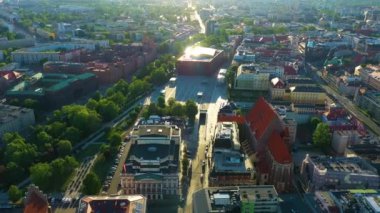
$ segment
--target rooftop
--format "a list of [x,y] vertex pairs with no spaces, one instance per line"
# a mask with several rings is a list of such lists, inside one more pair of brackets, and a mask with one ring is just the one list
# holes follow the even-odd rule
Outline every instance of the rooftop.
[[21,116],[26,113],[33,111],[32,109],[24,108],[19,107],[15,106],[0,104],[0,124],[3,124],[11,121]]
[[380,91],[379,91],[369,90],[371,91],[367,91],[365,94],[365,96],[366,96],[370,99],[378,104],[380,104]]
[[222,52],[221,50],[217,50],[217,49],[203,47],[197,46],[192,46],[187,48],[186,49],[184,55],[179,58],[178,61],[211,61],[214,57]]
[[48,203],[46,195],[35,186],[34,185],[30,185],[28,188],[28,190],[24,201],[25,203],[24,204],[25,208],[24,209],[24,213],[49,213],[50,211],[49,203]]
[[256,102],[254,106],[248,114],[246,118],[246,120],[251,130],[255,135],[256,139],[259,140],[265,132],[269,125],[275,120],[280,121],[279,117],[278,116],[274,110],[269,103],[265,101],[264,97],[260,97]]
[[315,81],[311,80],[313,79],[307,78],[291,78],[293,79],[288,79],[287,82],[289,84],[306,84],[315,85]]
[[324,170],[336,172],[355,174],[361,175],[362,174],[373,175],[378,176],[376,169],[373,167],[363,159],[358,157],[350,157],[352,158],[344,157],[338,157],[318,156],[312,156],[311,158],[319,170]]
[[139,125],[138,127],[133,129],[132,135],[135,135],[141,137],[150,137],[155,136],[170,137],[172,134],[177,135],[179,134],[179,129],[168,125]]
[[239,134],[238,131],[237,123],[233,122],[218,122],[216,125],[215,138],[214,143],[213,145],[214,149],[227,149],[240,150]]
[[314,86],[295,86],[295,88],[291,91],[294,92],[304,92],[319,93],[324,93],[324,90],[322,88]]
[[292,162],[292,157],[289,152],[282,137],[281,137],[279,133],[273,132],[272,133],[269,139],[268,148],[276,162],[277,162],[281,164],[287,164]]
[[14,94],[24,94],[43,95],[47,92],[52,91],[58,91],[63,89],[69,86],[73,83],[77,81],[88,79],[95,77],[95,75],[90,73],[85,73],[77,75],[68,74],[44,73],[38,73],[33,75],[30,79],[22,82],[14,86],[14,87],[7,91],[7,95]]
[[83,197],[80,201],[79,206],[77,212],[80,213],[106,212],[121,213],[146,213],[146,198],[141,195],[122,195],[120,196],[89,196]]
[[[273,185],[261,185],[259,186],[246,186],[224,187],[217,187],[201,189],[193,194],[193,213],[214,212],[243,212],[243,208],[247,212],[255,212],[255,204],[259,204],[261,202],[265,202],[265,205],[278,205],[278,195]],[[269,204],[268,202],[274,202]]]
[[231,173],[236,172],[242,173],[246,172],[248,173],[253,170],[253,166],[249,158],[245,155],[238,151],[231,151],[227,152],[217,151],[213,154],[214,156],[214,163],[213,172],[227,172]]

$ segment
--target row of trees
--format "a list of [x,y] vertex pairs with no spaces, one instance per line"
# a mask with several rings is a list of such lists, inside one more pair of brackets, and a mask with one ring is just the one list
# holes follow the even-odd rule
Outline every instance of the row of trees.
[[160,96],[157,101],[157,105],[156,103],[152,103],[143,111],[143,115],[146,119],[147,118],[151,115],[167,116],[186,117],[192,122],[194,121],[195,117],[198,112],[198,108],[196,104],[193,100],[188,100],[184,105],[178,102],[176,102],[174,98],[170,98],[167,105],[165,102],[165,98],[162,96]]

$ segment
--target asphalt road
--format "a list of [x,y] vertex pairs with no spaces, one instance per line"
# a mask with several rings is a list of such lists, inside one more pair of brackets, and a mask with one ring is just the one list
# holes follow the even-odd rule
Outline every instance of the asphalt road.
[[[203,188],[208,187],[209,162],[211,153],[205,154],[206,146],[207,145],[211,146],[211,142],[217,121],[217,115],[221,104],[227,101],[226,86],[218,84],[215,78],[198,76],[191,77],[183,76],[178,76],[176,84],[176,88],[172,88],[166,89],[166,98],[174,97],[179,101],[184,102],[189,99],[196,99],[198,106],[202,105],[206,107],[207,111],[207,120],[205,125],[199,125],[199,112],[197,116],[193,133],[187,138],[184,139],[189,150],[192,154],[191,158],[192,162],[192,173],[190,179],[190,185],[186,187],[187,189],[187,195],[185,195],[185,203],[184,208],[179,208],[178,212],[192,213],[192,198],[193,193]],[[204,171],[202,171],[202,160],[206,160],[206,166]],[[200,91],[204,93],[203,97],[199,99],[196,95]],[[203,181],[200,179],[203,173]]]

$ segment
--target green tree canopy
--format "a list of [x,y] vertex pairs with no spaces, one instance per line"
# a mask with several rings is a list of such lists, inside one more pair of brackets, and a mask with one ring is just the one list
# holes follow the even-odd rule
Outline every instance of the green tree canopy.
[[24,168],[20,167],[19,165],[14,162],[9,162],[6,166],[6,171],[4,174],[5,178],[5,182],[9,184],[17,183],[23,179],[25,171]]
[[158,107],[163,108],[165,108],[166,104],[165,102],[165,98],[163,96],[159,96],[157,100],[157,103]]
[[68,140],[73,144],[75,144],[80,141],[82,136],[81,137],[81,132],[78,128],[72,127],[67,127],[62,136],[62,139],[67,140]]
[[102,99],[98,102],[98,106],[97,110],[102,117],[104,121],[109,121],[113,119],[119,114],[120,108],[113,102],[106,99]]
[[310,119],[310,123],[313,130],[315,130],[318,124],[322,122],[320,118],[316,117],[313,117]]
[[17,186],[13,185],[11,185],[8,190],[8,195],[10,200],[14,203],[15,203],[20,200],[22,196],[22,192]]
[[107,137],[107,139],[109,143],[112,148],[118,148],[121,144],[122,140],[121,133],[113,129],[109,132],[109,133]]
[[32,164],[37,156],[37,150],[35,146],[35,145],[24,142],[26,140],[16,133],[13,134],[13,139],[11,135],[7,135],[7,132],[4,137],[6,140],[5,139],[6,145],[4,155],[6,162],[13,162],[20,166],[25,168]]
[[150,75],[151,82],[155,85],[161,85],[167,82],[168,78],[166,71],[161,67],[153,70],[153,71]]
[[185,106],[186,110],[186,114],[190,121],[194,121],[195,119],[195,117],[198,112],[198,108],[196,104],[193,100],[189,100],[185,102],[187,103],[186,104]]
[[63,134],[66,129],[66,123],[57,121],[54,122],[48,125],[46,125],[46,130],[49,135],[54,138],[58,138]]
[[101,187],[101,183],[98,177],[95,173],[91,172],[85,177],[85,178],[83,182],[82,191],[84,194],[89,195],[95,195],[99,193]]
[[177,102],[171,107],[170,108],[170,112],[171,112],[170,114],[174,116],[181,117],[185,115],[186,111],[185,107],[181,104]]
[[72,145],[70,141],[68,140],[60,140],[57,144],[57,151],[60,157],[61,156],[65,156],[70,154],[72,150]]
[[328,125],[324,123],[319,123],[316,128],[313,134],[313,143],[318,146],[323,148],[327,148],[331,143],[331,136],[330,129]]
[[47,163],[38,163],[30,167],[30,177],[31,181],[41,189],[45,191],[49,190],[50,185],[51,181],[52,174],[52,170],[51,166]]

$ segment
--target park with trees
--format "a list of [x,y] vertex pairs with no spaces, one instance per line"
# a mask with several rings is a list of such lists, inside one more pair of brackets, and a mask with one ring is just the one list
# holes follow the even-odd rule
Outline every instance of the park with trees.
[[[64,190],[65,185],[69,180],[76,167],[80,164],[76,158],[76,153],[80,154],[81,147],[77,145],[83,140],[99,129],[102,125],[112,120],[118,116],[124,111],[129,108],[140,98],[150,92],[155,85],[160,85],[166,82],[173,74],[175,58],[169,55],[163,55],[158,59],[151,63],[129,82],[121,80],[112,86],[103,94],[96,92],[85,105],[72,104],[64,106],[56,110],[41,124],[31,127],[30,135],[26,138],[17,133],[5,133],[2,139],[5,145],[0,150],[0,165],[4,165],[4,169],[0,173],[0,188],[7,189],[12,185],[16,185],[30,175],[31,181],[46,192],[58,192]],[[106,135],[106,143],[100,147],[100,151],[106,156],[114,153],[120,145],[122,140],[121,135],[121,131],[116,129],[110,129]],[[134,123],[142,107],[135,107],[121,124],[121,128],[126,128]],[[178,115],[182,115],[182,105],[180,108],[176,105]],[[55,182],[50,181],[54,177]]]

